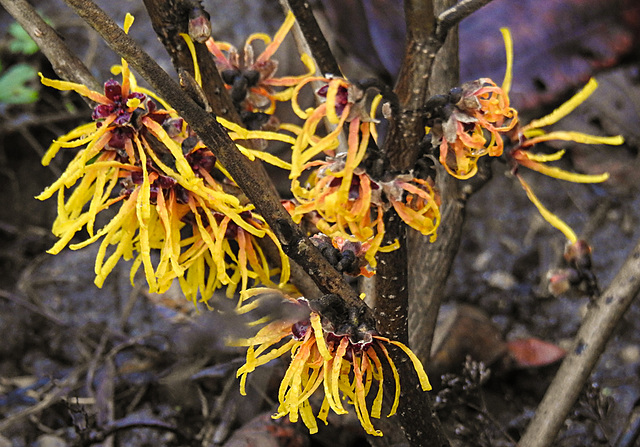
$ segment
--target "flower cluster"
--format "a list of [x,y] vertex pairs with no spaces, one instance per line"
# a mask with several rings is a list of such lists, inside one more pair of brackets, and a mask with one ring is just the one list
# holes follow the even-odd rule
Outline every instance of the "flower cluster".
[[[379,336],[372,332],[358,339],[354,339],[353,335],[345,335],[344,326],[337,330],[332,324],[315,312],[310,312],[309,317],[299,321],[278,320],[265,326],[252,338],[232,341],[234,345],[248,347],[245,364],[236,372],[240,380],[241,394],[246,394],[246,376],[258,367],[290,352],[291,361],[279,388],[278,395],[279,406],[274,418],[289,416],[290,421],[296,422],[300,417],[312,434],[318,431],[317,421],[309,400],[320,388],[325,395],[316,417],[326,424],[329,411],[333,410],[337,414],[346,414],[345,401],[352,404],[364,430],[373,436],[382,436],[382,432],[374,428],[370,418],[381,418],[384,389],[384,375],[382,361],[386,359],[395,383],[395,394],[388,416],[392,416],[396,411],[401,391],[398,371],[385,345],[392,344],[401,349],[411,361],[417,374],[423,391],[432,389],[420,361],[403,343]],[[290,299],[299,306],[306,306],[306,301]],[[367,396],[376,393],[371,405],[367,403]]]
[[[280,285],[288,282],[289,264],[274,235],[260,216],[252,212],[252,207],[227,191],[235,184],[212,153],[171,109],[151,92],[138,86],[123,59],[122,65],[114,69],[122,73],[122,83],[112,80],[106,82],[104,94],[91,91],[83,85],[41,77],[43,84],[62,90],[73,90],[97,103],[92,116],[94,121],[73,130],[53,143],[42,161],[47,165],[61,148],[82,147],[60,178],[37,197],[43,201],[57,193],[58,213],[52,232],[61,239],[48,251],[54,254],[66,247],[78,232],[85,229],[89,236],[85,241],[69,245],[73,249],[79,249],[102,239],[95,264],[96,284],[101,286],[120,258],[135,258],[131,271],[131,278],[142,265],[151,292],[163,292],[177,277],[188,299],[208,301],[216,288],[226,285],[230,297],[239,285],[243,290],[249,287],[249,279],[273,285],[271,278],[277,270],[270,267],[260,245],[260,239],[269,238],[280,250]],[[232,139],[288,139],[283,135],[258,131],[249,131],[220,119],[228,129]],[[100,214],[119,205],[115,214],[99,231],[94,228]],[[127,15],[125,31],[132,25],[133,18]],[[258,152],[242,147],[248,157]],[[155,262],[151,250],[159,250],[159,256]],[[160,110],[153,99],[164,107]]]
[[[389,176],[383,179],[376,179],[367,171],[365,162],[375,141],[375,111],[381,99],[380,94],[366,107],[366,92],[342,78],[309,77],[295,87],[292,102],[293,109],[304,122],[301,128],[288,127],[298,135],[292,148],[291,189],[297,204],[292,213],[294,220],[299,221],[306,215],[321,232],[331,237],[366,244],[367,250],[365,257],[372,269],[376,266],[375,256],[378,251],[396,250],[397,244],[381,247],[384,232],[383,213],[393,207],[407,225],[434,239],[440,219],[438,195],[431,180],[422,180],[409,173]],[[297,100],[300,90],[312,81],[326,84],[317,91],[318,95],[327,99],[317,106],[303,111]],[[324,136],[318,137],[317,127],[324,120],[329,123],[331,130]],[[346,141],[341,141],[346,127]]]
[[459,179],[468,179],[477,173],[477,160],[484,155],[498,156],[502,154],[504,145],[502,137],[514,128],[517,122],[517,111],[510,107],[508,95],[489,78],[482,78],[465,84],[460,88],[454,88],[446,95],[437,95],[431,98],[425,106],[427,117],[427,124],[432,127],[431,134],[432,142],[440,148],[440,162],[450,174]]
[[439,161],[452,176],[461,179],[468,179],[477,173],[477,163],[479,158],[485,155],[496,157],[505,155],[513,173],[518,179],[529,198],[548,222],[562,232],[572,244],[578,240],[574,231],[558,217],[545,208],[519,173],[518,168],[522,166],[555,178],[578,183],[596,183],[605,181],[609,174],[588,175],[569,172],[545,163],[560,160],[564,154],[564,150],[551,154],[532,153],[529,149],[539,143],[556,140],[592,144],[621,145],[624,141],[621,136],[603,137],[568,131],[545,132],[543,128],[556,123],[571,112],[589,97],[597,87],[597,82],[592,78],[583,89],[549,115],[524,125],[520,123],[516,110],[510,107],[508,95],[511,83],[513,59],[513,45],[508,29],[502,29],[507,55],[507,68],[502,86],[498,87],[492,80],[485,78],[464,84],[461,88],[452,89],[447,95],[437,95],[429,99],[425,107],[432,144],[440,150]]

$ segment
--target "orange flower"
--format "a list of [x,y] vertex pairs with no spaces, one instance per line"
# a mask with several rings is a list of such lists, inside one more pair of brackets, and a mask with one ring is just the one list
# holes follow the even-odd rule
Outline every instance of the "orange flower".
[[[246,41],[241,59],[240,53],[233,45],[223,42],[216,42],[213,38],[209,38],[206,42],[207,47],[216,59],[222,78],[227,85],[232,98],[240,110],[246,110],[252,112],[259,110],[271,115],[275,109],[276,101],[286,101],[290,99],[295,85],[302,79],[315,73],[315,67],[309,55],[303,54],[301,59],[308,70],[307,74],[300,76],[274,77],[278,66],[277,61],[271,59],[295,22],[294,14],[290,12],[272,40],[268,35],[261,33],[252,34]],[[267,45],[262,53],[256,57],[254,53],[253,44],[257,40],[261,40]],[[289,87],[281,91],[276,91],[275,87]]]

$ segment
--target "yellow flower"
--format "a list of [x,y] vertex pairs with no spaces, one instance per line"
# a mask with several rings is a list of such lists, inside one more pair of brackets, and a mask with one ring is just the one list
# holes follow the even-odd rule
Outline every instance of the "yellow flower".
[[[54,255],[68,245],[77,232],[85,227],[90,238],[69,247],[76,250],[102,239],[95,264],[96,284],[101,286],[120,258],[135,258],[131,271],[131,279],[142,265],[151,292],[163,292],[177,276],[187,296],[195,302],[198,294],[205,303],[217,288],[227,284],[227,294],[231,296],[238,286],[243,290],[249,286],[249,279],[272,285],[270,277],[278,271],[269,265],[257,240],[266,237],[278,248],[280,256],[280,284],[287,283],[289,275],[288,260],[275,237],[259,215],[251,213],[253,206],[241,203],[239,199],[226,191],[222,183],[233,183],[213,154],[193,133],[187,124],[172,111],[158,109],[151,97],[166,107],[166,103],[138,85],[123,59],[122,66],[112,70],[122,74],[122,83],[112,80],[105,82],[105,94],[91,91],[84,85],[42,78],[43,84],[63,90],[72,90],[98,103],[93,112],[94,122],[79,127],[53,142],[42,161],[47,165],[61,148],[82,147],[60,178],[36,198],[44,200],[58,194],[58,213],[52,232],[61,239],[48,251]],[[291,137],[273,132],[251,131],[220,119],[233,140],[271,139],[293,142]],[[287,164],[268,154],[238,146],[248,158],[260,158],[287,169]],[[117,204],[120,208],[108,223],[95,232],[94,227],[98,214]],[[182,228],[189,224],[192,235],[186,238]],[[158,261],[153,260],[151,250],[160,250]],[[124,29],[129,29],[133,19],[128,14]],[[69,196],[65,191],[74,188]]]
[[517,144],[510,150],[507,158],[512,165],[512,171],[516,176],[532,202],[536,206],[543,217],[553,226],[563,233],[570,243],[575,243],[578,239],[576,233],[563,221],[544,206],[535,195],[533,191],[518,172],[518,167],[523,166],[548,176],[562,180],[578,183],[598,183],[606,181],[609,177],[608,173],[589,175],[571,172],[555,167],[549,166],[545,163],[560,160],[566,151],[561,150],[551,154],[540,154],[531,152],[526,149],[538,143],[556,140],[569,141],[586,144],[596,144],[619,145],[624,144],[624,139],[620,136],[603,137],[570,131],[558,131],[546,133],[542,128],[555,123],[567,115],[588,98],[597,87],[596,79],[591,79],[584,88],[550,114],[542,118],[533,121],[518,129]]
[[425,236],[429,235],[431,242],[435,241],[437,236],[436,232],[440,222],[440,199],[434,188],[433,182],[430,178],[425,180],[409,175],[398,175],[392,181],[382,183],[382,189],[401,219],[408,225]]
[[[301,321],[276,321],[265,326],[252,338],[233,341],[234,346],[248,346],[245,365],[238,370],[241,394],[246,395],[246,376],[258,367],[291,352],[291,361],[279,388],[278,395],[279,407],[273,419],[289,415],[290,421],[295,422],[300,418],[312,433],[316,433],[318,429],[316,418],[326,423],[329,410],[333,410],[336,414],[345,414],[349,411],[345,407],[347,403],[353,406],[362,426],[369,435],[382,436],[382,432],[373,426],[371,418],[381,418],[385,378],[382,363],[386,360],[392,373],[395,386],[394,399],[388,417],[396,412],[400,394],[400,381],[398,372],[385,344],[396,345],[409,357],[418,375],[422,390],[426,391],[432,389],[421,364],[411,350],[401,343],[371,333],[363,340],[355,341],[348,335],[337,334],[332,326],[315,312],[311,312],[309,318]],[[315,416],[309,400],[320,389],[324,394],[323,402]],[[376,393],[372,403],[368,404],[366,400],[369,393]],[[384,357],[379,358],[380,351]]]
[[239,285],[241,293],[249,288],[249,278],[254,283],[261,283],[268,286],[277,287],[270,278],[277,273],[277,269],[272,268],[259,242],[260,237],[267,237],[278,249],[280,257],[280,276],[279,287],[284,287],[289,279],[289,262],[274,234],[260,216],[246,210],[239,215],[245,222],[255,229],[254,234],[248,231],[222,213],[212,211],[206,207],[200,207],[192,196],[188,204],[190,211],[182,220],[191,224],[192,236],[181,241],[182,251],[179,258],[179,263],[187,272],[179,278],[181,286],[187,298],[195,302],[199,295],[201,301],[207,303],[215,290],[223,285],[227,285],[227,296],[232,297]]

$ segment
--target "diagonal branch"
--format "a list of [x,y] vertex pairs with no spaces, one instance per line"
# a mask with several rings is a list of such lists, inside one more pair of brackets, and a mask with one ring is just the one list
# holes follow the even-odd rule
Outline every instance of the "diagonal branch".
[[[188,27],[189,14],[193,9],[193,5],[188,2],[167,2],[163,0],[144,0],[154,30],[170,55],[174,66],[178,73],[188,72],[195,78],[195,72],[192,58],[180,33],[187,33]],[[205,45],[194,40],[194,45],[202,79],[202,92],[213,114],[242,125],[241,118],[221,77],[215,62]],[[291,272],[291,281],[302,294],[309,299],[315,299],[322,295],[304,270],[293,260],[290,264]],[[278,263],[280,257],[276,247],[271,241],[262,239],[259,243],[267,255],[273,262]],[[277,189],[271,181],[263,164],[260,160],[254,160],[252,164],[256,172],[264,177],[265,181],[271,185],[271,191],[277,195]],[[197,92],[190,93],[187,87],[187,91],[194,100]],[[247,141],[242,144],[252,145],[252,141]],[[194,89],[200,89],[195,84]],[[200,11],[204,12],[198,4]]]
[[546,447],[551,445],[583,388],[585,383],[601,355],[616,326],[640,290],[640,242],[637,243],[620,270],[607,289],[595,303],[587,315],[575,338],[573,347],[567,355],[546,393],[525,433],[518,443],[519,447]]

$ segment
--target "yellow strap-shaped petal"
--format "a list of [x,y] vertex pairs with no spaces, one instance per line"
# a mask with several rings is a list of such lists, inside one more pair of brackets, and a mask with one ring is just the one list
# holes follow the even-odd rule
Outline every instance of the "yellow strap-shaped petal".
[[398,347],[408,356],[412,363],[417,374],[423,391],[428,391],[432,389],[425,371],[422,364],[415,354],[410,350],[407,346],[400,342],[392,340],[389,340],[389,344],[390,343]]
[[202,81],[201,74],[198,63],[196,55],[195,47],[189,35],[184,33],[180,33],[180,36],[184,39],[186,43],[192,58],[194,69],[194,78],[196,82],[199,86],[202,86]]
[[124,22],[124,29],[125,33],[128,33],[130,28],[132,25],[134,21],[134,16],[131,14],[127,12]]
[[526,127],[525,125],[524,130],[529,129],[541,128],[555,123],[570,113],[583,102],[597,89],[598,85],[597,81],[592,77],[587,84],[577,93],[571,98],[556,109],[551,114],[531,122]]
[[544,163],[544,162],[555,161],[560,160],[566,151],[564,149],[551,154],[544,154],[534,153],[527,151],[523,151],[526,155],[528,159],[534,161]]
[[502,34],[505,46],[506,58],[506,67],[505,74],[502,85],[502,90],[507,97],[509,94],[512,82],[513,58],[513,42],[509,28],[501,28],[500,30]]
[[553,226],[564,234],[571,243],[575,243],[577,239],[577,236],[573,230],[567,224],[554,214],[549,211],[539,200],[535,195],[529,186],[519,174],[517,177],[531,202],[536,206],[543,218]]
[[103,104],[110,104],[113,102],[105,96],[97,92],[91,90],[84,85],[66,81],[54,80],[44,77],[42,73],[38,73],[39,76],[43,85],[65,91],[74,91],[96,102]]
[[606,181],[609,177],[608,173],[594,175],[574,173],[555,167],[548,166],[544,164],[533,162],[521,161],[520,164],[547,176],[576,183],[600,183]]
[[523,145],[532,146],[540,142],[553,140],[572,141],[584,144],[595,144],[620,145],[624,143],[624,139],[621,135],[613,136],[598,136],[572,131],[554,131],[556,132],[551,132],[540,135],[525,141]]
[[333,358],[327,347],[321,322],[321,318],[319,314],[313,312],[310,317],[311,326],[313,328],[316,341],[316,344],[321,355],[325,360],[329,360]]

